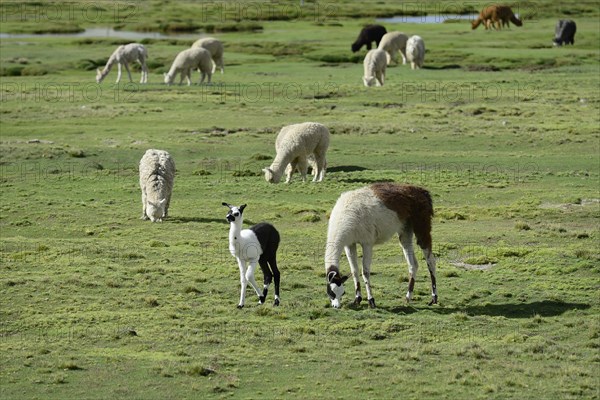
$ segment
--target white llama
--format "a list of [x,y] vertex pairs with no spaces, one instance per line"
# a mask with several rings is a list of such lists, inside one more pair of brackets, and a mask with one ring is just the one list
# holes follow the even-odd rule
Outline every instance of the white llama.
[[[258,296],[260,304],[264,304],[269,286],[273,278],[275,286],[275,297],[274,306],[278,306],[280,302],[279,292],[280,282],[280,273],[277,266],[276,255],[280,240],[280,236],[278,232],[271,224],[262,222],[242,231],[243,214],[246,204],[237,207],[225,202],[221,203],[229,208],[226,218],[230,224],[229,239],[229,251],[237,260],[240,272],[241,291],[238,308],[244,308],[246,287],[249,281]],[[254,273],[258,261],[264,276],[262,295],[255,280]]]
[[327,292],[333,308],[339,308],[344,290],[343,284],[349,276],[340,276],[339,265],[341,252],[345,250],[354,281],[355,289],[355,304],[359,304],[362,300],[358,275],[357,244],[361,244],[363,252],[362,267],[362,274],[370,307],[375,307],[375,301],[372,295],[370,283],[370,269],[374,245],[387,241],[393,234],[398,234],[404,254],[409,266],[410,278],[406,298],[409,302],[412,297],[418,265],[413,249],[413,235],[417,237],[417,244],[422,248],[430,274],[432,286],[432,299],[430,305],[438,302],[435,273],[435,259],[432,252],[431,221],[433,214],[432,200],[428,191],[420,187],[390,183],[376,183],[369,186],[343,193],[336,202],[329,219],[327,245],[325,255],[325,264],[327,280]]
[[116,83],[119,83],[121,79],[122,69],[123,65],[128,73],[129,81],[132,82],[132,76],[128,64],[137,61],[141,64],[141,68],[142,70],[140,83],[147,83],[148,75],[148,70],[146,62],[148,55],[146,48],[141,44],[137,43],[132,43],[120,46],[112,53],[105,66],[102,70],[97,69],[96,82],[100,84],[108,74],[116,62],[118,66],[118,73]]

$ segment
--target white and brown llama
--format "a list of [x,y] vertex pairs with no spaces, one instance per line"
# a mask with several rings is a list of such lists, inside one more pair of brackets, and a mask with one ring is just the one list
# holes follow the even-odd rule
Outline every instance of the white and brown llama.
[[395,234],[399,235],[400,243],[409,266],[409,282],[406,300],[412,299],[418,265],[413,249],[413,234],[417,238],[417,243],[422,249],[430,273],[432,289],[432,299],[429,304],[436,304],[438,299],[435,274],[436,268],[434,256],[432,252],[431,221],[433,214],[432,200],[428,191],[420,187],[390,183],[377,183],[341,194],[331,213],[328,228],[327,248],[325,254],[325,264],[327,280],[327,292],[333,308],[339,308],[344,290],[343,284],[349,277],[340,275],[339,262],[342,251],[346,252],[355,285],[355,304],[359,304],[362,300],[360,285],[358,278],[357,244],[361,244],[363,252],[362,267],[362,275],[366,288],[369,306],[374,308],[375,304],[370,285],[370,269],[374,245],[383,243]]
[[129,80],[132,83],[132,77],[128,64],[137,61],[141,64],[141,78],[140,83],[147,83],[148,75],[148,70],[146,62],[148,55],[146,48],[141,44],[137,43],[132,43],[119,46],[112,54],[109,58],[103,70],[97,69],[96,82],[101,83],[111,70],[115,63],[118,65],[118,73],[116,83],[120,83],[122,72],[122,66],[124,66],[128,74]]
[[[230,224],[229,239],[229,251],[237,260],[240,272],[241,292],[238,308],[243,308],[245,303],[245,292],[249,281],[259,298],[259,304],[264,304],[270,283],[274,280],[275,290],[275,297],[274,306],[278,306],[280,302],[279,292],[280,284],[280,273],[277,266],[276,255],[280,240],[280,235],[273,225],[263,222],[246,229],[242,229],[243,219],[243,214],[246,204],[237,207],[224,202],[221,204],[229,208],[226,218]],[[264,276],[262,294],[255,280],[254,273],[258,261]]]

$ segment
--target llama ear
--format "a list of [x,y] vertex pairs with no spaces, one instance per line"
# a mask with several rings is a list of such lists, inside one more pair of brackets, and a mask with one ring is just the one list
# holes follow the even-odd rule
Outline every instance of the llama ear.
[[242,211],[246,208],[247,204],[244,204],[239,207],[240,212],[244,212]]
[[327,279],[328,283],[332,283],[333,279],[335,278],[336,272],[334,271],[330,271],[327,275]]
[[158,205],[162,206],[162,205],[166,203],[166,199],[163,199],[159,201]]
[[231,209],[232,206],[229,204],[225,202],[222,202],[222,205],[227,207]]
[[345,275],[347,276],[343,276],[341,279],[341,283],[343,284],[349,277],[350,276]]

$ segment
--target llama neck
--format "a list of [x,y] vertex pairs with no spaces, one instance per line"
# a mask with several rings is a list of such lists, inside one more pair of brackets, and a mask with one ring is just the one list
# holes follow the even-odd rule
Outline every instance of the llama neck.
[[108,60],[104,68],[103,68],[101,72],[102,78],[106,77],[114,65],[116,63],[117,63],[116,57],[112,56],[108,59]]
[[338,268],[341,254],[344,248],[341,242],[337,241],[330,241],[329,238],[326,244],[325,259],[325,268],[327,269],[329,266],[334,265]]
[[283,155],[277,154],[273,162],[270,167],[273,172],[274,177],[275,181],[279,181],[289,163],[292,161],[292,156],[288,154]]
[[242,224],[242,220],[243,219],[239,218],[232,222],[230,224],[229,238],[230,244],[236,243],[240,238]]

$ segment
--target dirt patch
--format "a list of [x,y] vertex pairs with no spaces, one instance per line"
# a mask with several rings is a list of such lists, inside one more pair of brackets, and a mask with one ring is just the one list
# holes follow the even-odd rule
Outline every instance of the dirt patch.
[[478,270],[482,271],[489,270],[498,264],[495,263],[481,264],[480,265],[474,264],[470,264],[462,262],[452,262],[451,265],[468,270]]

